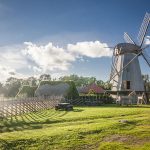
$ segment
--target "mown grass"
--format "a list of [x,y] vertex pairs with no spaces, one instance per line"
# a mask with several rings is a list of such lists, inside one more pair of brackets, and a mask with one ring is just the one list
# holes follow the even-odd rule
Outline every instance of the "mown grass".
[[[63,150],[85,150],[83,149],[92,150],[120,150],[124,149],[135,150],[149,150],[150,144],[150,106],[146,105],[145,106],[125,107],[112,106],[108,106],[92,107],[75,107],[74,110],[69,112],[63,111],[47,110],[43,111],[5,119],[0,121],[0,149],[3,150],[44,150],[56,150],[54,149]],[[125,122],[120,122],[120,120],[128,120]]]

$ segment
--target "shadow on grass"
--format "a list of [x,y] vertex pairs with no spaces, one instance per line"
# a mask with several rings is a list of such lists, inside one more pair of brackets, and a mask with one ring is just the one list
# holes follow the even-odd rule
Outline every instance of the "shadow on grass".
[[15,149],[24,150],[25,148],[25,147],[30,145],[30,146],[35,144],[36,142],[36,141],[31,139],[25,140],[20,140],[10,141],[8,142],[5,140],[0,139],[0,149],[3,150],[17,150]]
[[30,113],[18,116],[16,116],[9,118],[4,118],[4,119],[0,121],[0,133],[16,131],[21,131],[26,129],[30,130],[35,129],[39,129],[43,128],[43,125],[46,124],[51,124],[56,123],[63,122],[63,118],[62,120],[58,120],[55,118],[60,117],[61,117],[67,114],[69,112],[63,111],[51,111],[45,110],[47,111],[43,111],[34,113]]
[[[68,122],[73,121],[78,121],[76,120],[69,119],[71,120],[69,120],[62,118],[69,112],[65,111],[64,111],[46,110],[45,111],[41,111],[33,113],[26,114],[18,116],[15,116],[10,118],[6,118],[2,120],[0,120],[0,133],[16,131],[21,131],[26,129],[28,130],[39,129],[43,128],[45,124],[51,124]],[[107,108],[111,107],[116,108],[150,108],[150,106],[125,106],[109,105],[106,105],[102,106],[98,106],[94,108]],[[73,112],[72,110],[71,112],[73,113],[85,111],[84,110],[85,107],[77,107],[79,108],[74,108]],[[106,115],[108,116],[103,116],[103,118],[111,118],[114,116],[110,115]],[[134,125],[134,122],[131,122],[127,124]],[[95,119],[99,119],[100,117],[98,116],[96,117],[93,118]],[[79,121],[83,120],[84,118],[80,119],[77,120]],[[92,119],[92,117],[87,118],[90,119]],[[121,127],[124,125],[120,125]],[[87,119],[86,117],[85,119]],[[127,114],[126,115],[127,117]]]

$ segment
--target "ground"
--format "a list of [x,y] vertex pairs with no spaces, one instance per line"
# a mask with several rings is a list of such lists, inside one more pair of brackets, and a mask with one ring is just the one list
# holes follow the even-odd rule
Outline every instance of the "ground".
[[121,150],[150,150],[150,106],[147,105],[143,106],[133,106],[125,107],[105,105],[106,106],[94,107],[75,107],[73,111],[65,112],[67,111],[56,111],[53,109],[28,114],[5,119],[0,121],[0,149],[3,150],[61,150]]

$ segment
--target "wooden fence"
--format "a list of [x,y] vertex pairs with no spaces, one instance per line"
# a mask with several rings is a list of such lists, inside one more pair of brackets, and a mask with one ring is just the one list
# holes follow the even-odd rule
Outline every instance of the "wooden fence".
[[98,106],[102,104],[110,104],[114,102],[112,97],[108,95],[94,95],[92,96],[79,96],[78,98],[74,99],[70,97],[66,98],[68,97],[66,97],[64,102],[66,102],[70,103],[74,105],[85,106]]
[[1,97],[0,102],[0,118],[11,117],[16,115],[20,115],[26,113],[35,112],[41,110],[49,109],[54,107],[56,105],[61,101],[62,97],[48,97],[45,99],[46,98],[42,98],[32,97],[34,98],[29,98],[13,99],[2,99]]
[[34,112],[47,109],[54,108],[58,103],[62,102],[66,102],[70,103],[74,105],[85,106],[96,106],[100,105],[104,103],[112,103],[112,98],[108,96],[79,96],[79,97],[75,99],[70,97],[63,98],[62,96],[50,96],[52,97],[48,97],[42,98],[43,97],[37,98],[39,97],[26,98],[8,99],[0,98],[0,118],[11,117],[16,115],[20,115],[26,113]]

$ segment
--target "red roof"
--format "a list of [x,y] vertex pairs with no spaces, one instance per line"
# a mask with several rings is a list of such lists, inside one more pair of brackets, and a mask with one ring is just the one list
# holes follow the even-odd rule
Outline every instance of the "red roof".
[[94,83],[89,85],[85,87],[84,86],[81,90],[80,88],[82,94],[83,93],[89,93],[90,90],[93,90],[95,94],[96,93],[104,93],[105,91],[103,88]]

